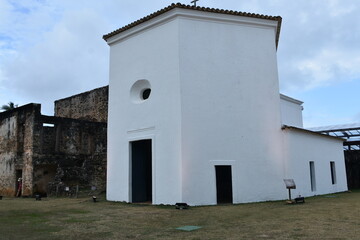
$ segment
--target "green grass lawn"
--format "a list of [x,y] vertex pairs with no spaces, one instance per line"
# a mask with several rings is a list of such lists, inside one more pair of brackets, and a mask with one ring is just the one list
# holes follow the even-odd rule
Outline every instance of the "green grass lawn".
[[[352,192],[307,198],[305,204],[286,205],[284,201],[218,206],[192,207],[186,210],[178,210],[171,206],[154,206],[108,202],[104,200],[104,196],[100,197],[99,202],[95,203],[89,198],[72,199],[68,198],[45,198],[41,201],[36,201],[32,198],[25,199],[13,198],[3,198],[0,202],[0,239],[78,239],[175,239],[330,239],[360,239],[360,190]],[[202,228],[191,231],[184,231],[176,229],[183,226],[197,226]]]

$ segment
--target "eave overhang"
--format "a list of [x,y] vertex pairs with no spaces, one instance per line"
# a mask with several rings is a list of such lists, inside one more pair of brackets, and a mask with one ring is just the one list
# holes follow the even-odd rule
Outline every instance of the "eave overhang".
[[[193,6],[177,3],[176,3],[162,9],[140,19],[103,36],[103,38],[109,45],[131,35],[150,27],[170,20],[178,16],[198,18],[226,21],[264,26],[274,26],[276,30],[275,36],[276,34],[275,43],[277,48],[279,40],[282,18],[279,16],[272,16],[250,13],[219,9]],[[214,13],[210,15],[209,13]]]
[[293,130],[302,132],[310,134],[327,138],[331,138],[331,139],[340,141],[344,142],[346,140],[344,139],[339,137],[335,137],[333,136],[327,135],[312,131],[305,129],[292,126],[286,125],[282,125],[282,130]]

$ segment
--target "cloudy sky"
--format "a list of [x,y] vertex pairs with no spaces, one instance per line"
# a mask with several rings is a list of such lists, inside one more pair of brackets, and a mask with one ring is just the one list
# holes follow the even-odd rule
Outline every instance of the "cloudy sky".
[[[0,0],[0,105],[12,101],[20,105],[33,102],[42,104],[42,114],[53,115],[53,101],[108,84],[109,47],[102,38],[103,35],[171,4],[173,1],[161,0],[144,1],[122,0]],[[360,0],[248,0],[244,1],[234,0],[200,0],[197,5],[201,6],[264,14],[276,16],[280,15],[283,19],[278,50],[278,62],[281,92],[304,102],[304,127],[309,127],[360,122]],[[189,0],[180,3],[191,4]]]

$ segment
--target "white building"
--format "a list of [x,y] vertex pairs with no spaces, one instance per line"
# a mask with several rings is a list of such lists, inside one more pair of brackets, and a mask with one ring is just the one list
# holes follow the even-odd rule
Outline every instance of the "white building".
[[296,195],[308,196],[347,190],[342,141],[336,138],[324,136],[302,129],[302,102],[279,94],[278,74],[276,52],[282,18],[174,4],[104,36],[110,47],[110,64],[108,142],[107,200],[137,202],[150,202],[154,204],[174,204],[178,202],[185,202],[191,205],[203,205],[227,202],[237,203],[285,199],[288,194],[282,179],[293,178],[297,184]]

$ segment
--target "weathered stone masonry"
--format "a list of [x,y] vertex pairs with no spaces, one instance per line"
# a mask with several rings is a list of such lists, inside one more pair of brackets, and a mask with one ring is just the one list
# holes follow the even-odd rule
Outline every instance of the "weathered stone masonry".
[[108,86],[104,86],[96,89],[79,94],[66,98],[55,101],[55,116],[71,118],[76,119],[80,119],[97,122],[107,122],[108,96]]
[[28,195],[32,193],[32,161],[33,154],[32,149],[33,141],[34,121],[36,117],[36,113],[40,111],[40,105],[34,104],[29,104],[13,110],[2,113],[0,113],[0,194],[7,196],[15,196],[17,185],[17,178],[23,177],[23,194]]
[[[106,172],[106,141],[107,125],[105,116],[107,116],[107,86],[68,98],[56,102],[56,114],[61,116],[45,116],[40,113],[41,108],[40,104],[28,104],[10,111],[0,113],[0,196],[15,196],[17,187],[17,178],[22,177],[23,186],[22,191],[22,196],[30,196],[36,193],[46,195],[49,191],[48,187],[52,183],[56,184],[61,182],[67,186],[77,185],[84,187],[96,186],[97,190],[105,190]],[[88,102],[93,108],[86,108]],[[76,108],[79,108],[75,115]],[[99,96],[94,98],[95,94]]]
[[42,116],[40,123],[53,124],[53,127],[43,126],[39,125],[40,137],[34,146],[34,154],[33,161],[36,171],[34,171],[34,191],[43,193],[47,191],[47,182],[53,182],[57,183],[62,182],[69,186],[79,185],[84,187],[89,186],[95,186],[100,190],[105,190],[106,168],[106,132],[107,128],[106,123],[101,123],[65,118]]

